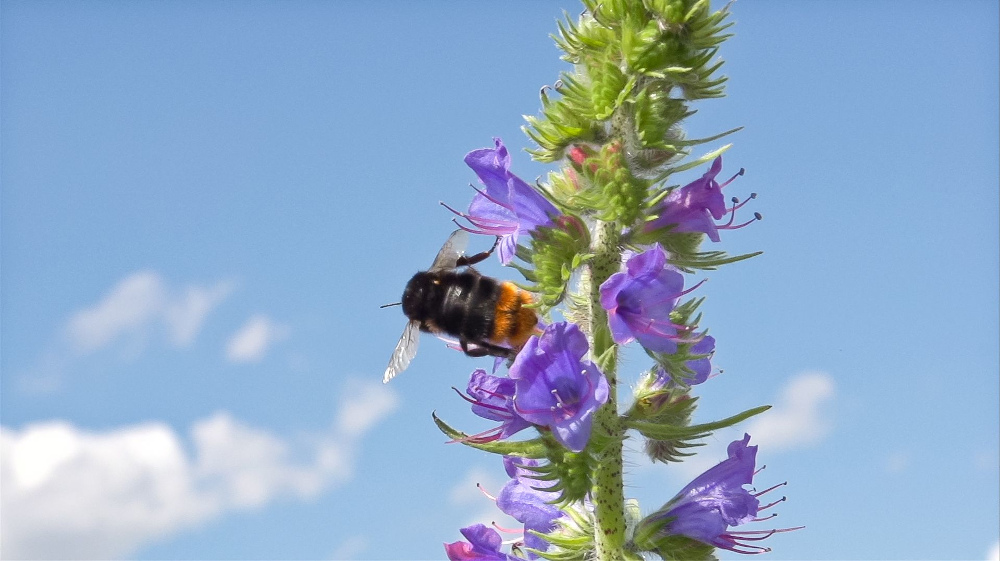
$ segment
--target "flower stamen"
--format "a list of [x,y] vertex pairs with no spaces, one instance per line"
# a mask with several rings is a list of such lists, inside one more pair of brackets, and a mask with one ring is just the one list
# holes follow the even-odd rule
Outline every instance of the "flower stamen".
[[476,485],[479,490],[488,498],[494,501],[494,503],[497,499],[496,497],[488,492],[484,488],[481,484],[477,482]]
[[772,507],[777,504],[783,502],[787,500],[787,496],[784,496],[779,499],[762,507],[758,507],[758,512],[765,510]]
[[744,175],[746,169],[741,167],[739,171],[730,178],[720,185],[719,186],[720,190],[724,188],[738,177]]
[[496,521],[491,521],[491,525],[499,531],[505,533],[523,535],[524,532],[521,530],[506,528],[499,525]]
[[786,481],[781,483],[780,483],[768,488],[764,490],[753,494],[754,497],[758,497],[775,489],[779,487],[787,485],[789,483]]

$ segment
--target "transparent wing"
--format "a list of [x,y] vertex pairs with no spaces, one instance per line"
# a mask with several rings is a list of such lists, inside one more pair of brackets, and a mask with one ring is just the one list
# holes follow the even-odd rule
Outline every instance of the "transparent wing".
[[396,346],[383,377],[383,383],[386,383],[407,368],[417,352],[419,341],[420,332],[419,327],[419,322],[414,321],[410,321],[407,325]]
[[468,244],[468,233],[460,229],[453,232],[440,250],[430,268],[430,271],[455,268],[458,258],[462,256]]

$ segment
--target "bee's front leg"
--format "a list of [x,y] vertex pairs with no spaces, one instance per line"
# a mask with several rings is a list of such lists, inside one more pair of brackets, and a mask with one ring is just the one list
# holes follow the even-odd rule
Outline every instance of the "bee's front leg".
[[506,358],[513,358],[517,353],[512,349],[495,345],[485,342],[475,342],[473,348],[469,347],[470,341],[463,338],[459,342],[462,350],[466,355],[472,357],[495,356]]
[[478,263],[486,259],[494,252],[498,245],[501,238],[497,236],[493,245],[489,250],[470,256],[461,256],[456,261],[456,267],[470,266]]

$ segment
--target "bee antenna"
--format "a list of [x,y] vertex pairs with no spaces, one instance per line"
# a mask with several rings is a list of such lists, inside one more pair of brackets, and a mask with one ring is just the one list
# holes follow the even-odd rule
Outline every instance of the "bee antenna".
[[386,304],[379,307],[381,309],[394,306],[401,305],[401,302],[397,302],[395,303]]

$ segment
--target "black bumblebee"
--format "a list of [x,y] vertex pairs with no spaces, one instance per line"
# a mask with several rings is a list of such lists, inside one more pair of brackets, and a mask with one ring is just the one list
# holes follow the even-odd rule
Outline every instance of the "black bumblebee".
[[539,318],[529,305],[533,302],[532,296],[511,283],[482,275],[471,266],[484,260],[496,249],[499,238],[490,250],[466,258],[462,253],[468,241],[468,234],[461,229],[451,234],[428,270],[416,273],[407,284],[401,302],[404,314],[410,319],[394,351],[383,377],[383,382],[387,382],[405,369],[416,354],[420,331],[457,337],[462,351],[473,357],[488,356],[513,357],[536,330]]

